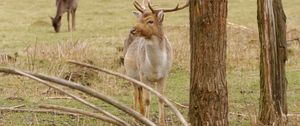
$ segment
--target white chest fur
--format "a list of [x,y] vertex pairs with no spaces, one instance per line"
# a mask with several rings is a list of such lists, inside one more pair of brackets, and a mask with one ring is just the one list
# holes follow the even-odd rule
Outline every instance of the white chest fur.
[[154,38],[150,40],[144,40],[144,45],[143,43],[144,49],[144,57],[140,59],[144,59],[143,63],[140,68],[141,68],[141,72],[148,80],[155,81],[160,79],[166,75],[169,69],[168,60],[168,53],[166,47],[165,41],[159,41],[159,39],[155,38]]

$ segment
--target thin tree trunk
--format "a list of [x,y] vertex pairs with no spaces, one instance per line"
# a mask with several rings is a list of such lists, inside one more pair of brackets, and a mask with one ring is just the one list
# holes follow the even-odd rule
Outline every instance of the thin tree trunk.
[[226,46],[227,42],[226,33],[227,5],[227,0],[190,0],[190,33],[191,55],[191,67],[190,96],[189,119],[192,126],[228,126],[228,102],[227,83],[225,78],[226,74]]
[[260,122],[266,125],[271,125],[282,126],[287,125],[287,103],[286,94],[287,82],[285,72],[285,63],[287,59],[286,47],[286,18],[283,9],[281,0],[258,0],[258,24],[260,40],[261,47],[260,74],[261,79],[260,82],[261,91],[260,92],[260,113],[259,118]]

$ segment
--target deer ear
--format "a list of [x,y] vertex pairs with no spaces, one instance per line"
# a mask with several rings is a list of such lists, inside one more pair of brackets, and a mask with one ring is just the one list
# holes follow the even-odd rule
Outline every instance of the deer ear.
[[48,17],[52,20],[54,20],[54,18],[50,16]]
[[157,14],[157,16],[158,22],[162,23],[164,19],[164,13],[161,9]]
[[141,17],[141,13],[136,11],[133,11],[134,16],[137,16],[135,17],[140,18]]

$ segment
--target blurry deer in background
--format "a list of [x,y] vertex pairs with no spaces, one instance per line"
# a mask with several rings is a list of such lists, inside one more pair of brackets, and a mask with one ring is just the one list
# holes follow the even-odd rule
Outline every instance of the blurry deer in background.
[[56,0],[56,4],[57,10],[56,15],[53,19],[53,17],[50,17],[52,21],[52,25],[54,28],[55,32],[59,32],[60,31],[61,23],[61,19],[64,13],[67,12],[68,27],[68,31],[71,31],[69,18],[71,13],[72,17],[72,30],[75,30],[75,15],[78,3],[79,0]]
[[[169,12],[177,11],[183,9],[189,5],[189,1],[184,5],[179,7],[179,3],[175,8],[171,9],[155,9],[150,5],[149,1],[144,1],[149,7],[150,11],[147,11],[145,6],[141,6],[138,2],[134,1],[134,7],[140,12],[134,12],[134,14],[137,18],[138,21],[136,25],[131,29],[130,34],[124,44],[124,56],[125,54],[124,63],[125,69],[127,75],[135,79],[143,82],[148,85],[154,85],[155,83],[158,90],[162,95],[164,94],[165,84],[166,79],[172,63],[172,49],[168,39],[164,34],[163,27],[164,13]],[[142,87],[134,86],[134,101],[135,103],[134,108],[137,110],[139,103],[140,112],[148,118],[150,113],[150,105],[151,97],[148,91],[143,91]],[[164,103],[159,99],[159,122],[160,126],[165,126],[164,107]],[[145,101],[143,101],[143,94],[145,98]]]

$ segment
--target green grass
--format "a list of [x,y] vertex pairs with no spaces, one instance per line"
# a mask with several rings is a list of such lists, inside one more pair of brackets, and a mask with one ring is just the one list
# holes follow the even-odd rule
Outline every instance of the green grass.
[[[17,62],[5,61],[0,61],[0,66],[6,66],[43,73],[64,78],[72,72],[79,76],[74,81],[85,84],[100,92],[111,96],[129,106],[133,106],[132,86],[125,81],[105,74],[92,72],[65,63],[65,59],[70,59],[92,63],[98,66],[124,73],[124,69],[119,63],[119,58],[121,54],[117,49],[122,46],[130,28],[135,24],[135,18],[131,12],[135,11],[131,0],[90,0],[86,1],[81,0],[77,13],[77,30],[72,34],[67,32],[66,17],[63,18],[61,33],[54,33],[49,16],[55,15],[55,1],[43,0],[36,1],[32,0],[0,0],[0,55],[6,54],[13,57],[17,52]],[[229,0],[229,6],[228,21],[237,25],[228,25],[227,77],[229,96],[229,120],[231,126],[250,125],[251,120],[248,116],[257,116],[259,99],[259,45],[256,18],[256,0]],[[189,20],[188,9],[174,13],[167,13],[164,20],[165,32],[172,43],[174,51],[174,63],[167,82],[166,96],[180,104],[189,104],[189,47],[188,42]],[[64,97],[56,93],[43,94],[47,87],[39,83],[25,78],[0,74],[0,107],[8,107],[23,104],[28,108],[36,108],[41,104],[52,104],[85,109],[89,109],[74,100],[58,99],[49,99],[49,97]],[[0,126],[15,125],[109,125],[97,120],[85,117],[74,117],[45,114],[21,113],[0,113]],[[294,42],[289,44],[289,59],[287,63],[288,97],[289,113],[300,113],[300,69],[300,45]],[[300,37],[300,15],[299,0],[285,0],[283,3],[287,18],[288,31],[294,29],[294,33],[287,38]],[[133,119],[118,110],[96,99],[81,94],[82,97],[127,120]],[[167,108],[167,117],[169,125],[180,125],[178,120],[171,111]],[[157,121],[158,114],[157,99],[153,97],[151,119]],[[161,7],[175,7],[174,0],[152,1]],[[291,125],[299,123],[299,118],[291,117]],[[21,97],[24,101],[10,100],[6,98],[13,97]],[[181,112],[187,117],[188,109],[179,108]],[[245,30],[239,26],[245,26],[251,30]]]

